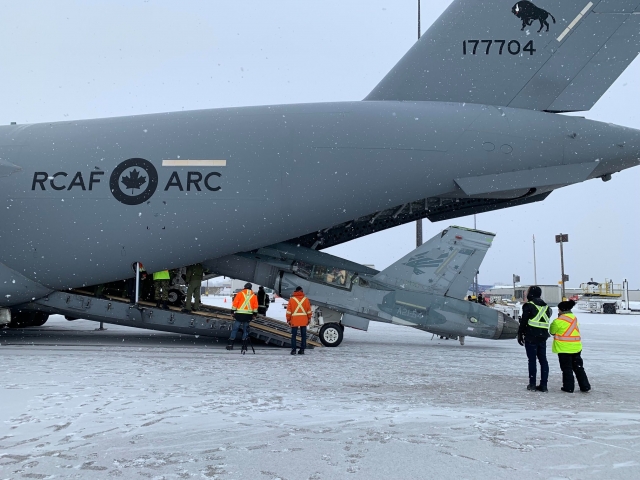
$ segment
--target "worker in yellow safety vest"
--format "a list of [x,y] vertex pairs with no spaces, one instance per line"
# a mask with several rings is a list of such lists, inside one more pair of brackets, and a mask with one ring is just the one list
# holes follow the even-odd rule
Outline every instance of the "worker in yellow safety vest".
[[229,342],[226,348],[228,350],[233,350],[233,345],[239,329],[243,328],[242,345],[241,353],[244,353],[247,348],[247,343],[249,335],[249,322],[258,314],[258,303],[257,296],[252,292],[252,283],[246,283],[243,290],[237,293],[234,298],[232,304],[232,309],[234,313],[234,322]]
[[563,386],[561,390],[572,394],[574,390],[574,372],[581,392],[588,392],[591,388],[585,371],[583,365],[583,361],[581,357],[582,345],[577,317],[571,311],[575,305],[575,301],[570,300],[558,303],[559,316],[552,322],[549,330],[553,337],[552,352],[558,354],[559,362],[563,377]]
[[[552,309],[541,299],[542,291],[539,286],[534,285],[529,287],[526,295],[527,303],[523,304],[517,340],[520,345],[525,347],[528,360],[529,378],[529,383],[526,390],[533,391],[547,392],[547,387],[549,368],[546,353],[546,342],[549,337],[549,331],[550,319],[552,315]],[[540,384],[536,387],[537,366],[536,359],[539,361],[541,373]]]
[[302,287],[298,286],[295,290],[287,305],[286,316],[287,322],[291,328],[291,355],[296,355],[296,340],[298,328],[300,328],[301,338],[301,342],[300,349],[297,353],[302,356],[305,352],[306,346],[306,330],[312,315],[312,311],[310,303],[303,291]]
[[164,270],[153,273],[154,289],[154,298],[156,302],[156,307],[166,309],[168,309],[167,303],[168,301],[168,294],[170,286],[170,275],[168,270]]

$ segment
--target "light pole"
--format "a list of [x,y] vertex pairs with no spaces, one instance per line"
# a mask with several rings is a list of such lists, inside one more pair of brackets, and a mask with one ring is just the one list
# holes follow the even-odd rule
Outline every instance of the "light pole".
[[[422,226],[422,219],[418,219],[416,222],[416,247],[421,246],[423,242],[422,233],[423,235]],[[421,2],[422,1],[418,0],[418,41],[421,35],[420,16],[421,6]]]
[[536,257],[536,250],[535,239],[535,235],[533,235],[533,252],[534,272],[534,284],[536,285],[538,284],[537,279]]
[[563,247],[563,243],[568,242],[568,234],[560,234],[555,236],[555,241],[560,244],[560,251],[561,269],[562,281],[561,279],[562,291],[562,299],[565,300],[565,282],[569,280],[569,276],[564,274],[564,268]]

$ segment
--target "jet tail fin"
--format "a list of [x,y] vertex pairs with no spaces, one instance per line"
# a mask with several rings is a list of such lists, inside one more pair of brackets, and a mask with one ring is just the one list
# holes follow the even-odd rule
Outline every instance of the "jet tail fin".
[[464,298],[495,235],[491,233],[454,226],[445,230],[384,270],[374,276],[375,280],[409,290],[421,290],[458,299]]
[[580,111],[589,110],[640,52],[640,0],[512,0],[515,4],[492,0],[454,0],[449,7],[364,100],[397,100],[463,102],[555,112]]

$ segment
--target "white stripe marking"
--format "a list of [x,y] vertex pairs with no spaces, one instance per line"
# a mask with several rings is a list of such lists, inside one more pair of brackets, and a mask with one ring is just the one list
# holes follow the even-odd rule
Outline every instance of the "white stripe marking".
[[589,2],[561,34],[557,39],[558,42],[561,42],[563,39],[570,31],[583,17],[589,10],[593,6],[593,2]]
[[162,167],[225,167],[227,163],[227,160],[162,160]]

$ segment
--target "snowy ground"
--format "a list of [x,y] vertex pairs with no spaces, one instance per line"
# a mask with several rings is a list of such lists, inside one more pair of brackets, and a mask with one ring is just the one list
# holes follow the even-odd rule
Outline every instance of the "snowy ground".
[[[525,351],[514,340],[501,342],[468,338],[464,347],[453,341],[432,341],[430,335],[402,327],[372,323],[368,333],[348,329],[341,348],[315,350],[304,357],[292,357],[286,349],[259,347],[255,356],[229,352],[213,340],[109,326],[107,332],[95,332],[96,323],[52,317],[43,328],[0,331],[0,357],[4,379],[0,385],[0,478],[142,478],[301,479],[534,478],[561,479],[640,478],[640,357],[637,341],[640,336],[640,316],[580,315],[584,345],[585,366],[594,390],[588,394],[560,393],[560,375],[556,356],[549,351],[551,374],[548,394],[526,392],[527,375]],[[275,304],[269,314],[283,315],[283,309]]]

